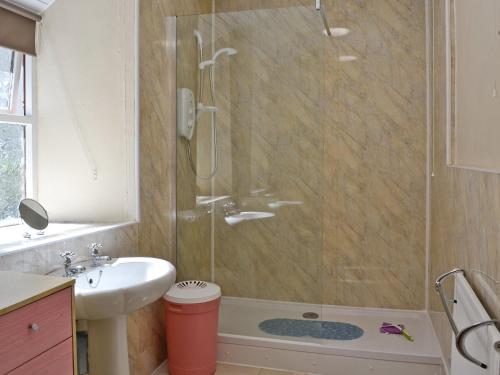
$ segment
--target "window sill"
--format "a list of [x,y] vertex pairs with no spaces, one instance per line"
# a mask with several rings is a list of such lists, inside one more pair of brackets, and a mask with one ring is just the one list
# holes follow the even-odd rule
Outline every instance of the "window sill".
[[134,222],[124,222],[126,223],[106,224],[97,224],[93,223],[89,224],[67,223],[50,223],[43,235],[39,235],[33,230],[32,238],[28,239],[22,236],[26,231],[26,226],[22,225],[18,225],[0,228],[0,256],[16,252],[51,244],[86,235],[119,228],[134,224]]

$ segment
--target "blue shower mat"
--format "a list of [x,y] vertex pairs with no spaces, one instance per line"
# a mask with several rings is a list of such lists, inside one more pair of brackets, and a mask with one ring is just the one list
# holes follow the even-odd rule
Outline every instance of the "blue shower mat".
[[358,339],[364,335],[364,330],[353,324],[339,322],[321,321],[302,320],[279,318],[262,321],[259,325],[259,328],[264,332],[273,335],[295,337],[311,337],[319,339],[338,340],[345,340],[343,341]]

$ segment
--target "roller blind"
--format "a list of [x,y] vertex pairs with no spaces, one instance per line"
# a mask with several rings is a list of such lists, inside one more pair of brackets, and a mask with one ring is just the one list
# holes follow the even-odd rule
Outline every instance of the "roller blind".
[[0,0],[0,46],[1,46],[31,55],[36,56],[36,23],[40,18],[39,16],[28,12],[7,2]]

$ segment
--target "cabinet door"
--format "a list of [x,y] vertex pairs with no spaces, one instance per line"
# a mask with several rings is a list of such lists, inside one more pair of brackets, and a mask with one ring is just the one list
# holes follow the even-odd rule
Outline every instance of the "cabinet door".
[[0,374],[4,374],[23,364],[72,336],[72,314],[71,310],[72,300],[72,288],[67,288],[9,313],[0,318]]
[[70,338],[52,348],[9,373],[9,375],[73,375],[73,347],[72,338]]

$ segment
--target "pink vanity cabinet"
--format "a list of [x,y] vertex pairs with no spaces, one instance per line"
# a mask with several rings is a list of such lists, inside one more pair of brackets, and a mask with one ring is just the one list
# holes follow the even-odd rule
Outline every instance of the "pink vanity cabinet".
[[74,280],[37,275],[23,274],[11,272],[0,272],[0,374],[19,375],[69,375],[76,374],[74,302],[73,291]]

